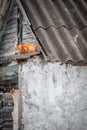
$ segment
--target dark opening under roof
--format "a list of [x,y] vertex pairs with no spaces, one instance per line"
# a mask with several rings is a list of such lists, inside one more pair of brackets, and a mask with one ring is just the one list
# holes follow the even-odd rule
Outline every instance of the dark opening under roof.
[[20,0],[23,7],[31,24],[33,30],[35,34],[35,35],[39,41],[40,44],[45,53],[45,56],[51,61],[56,61],[65,62],[69,61],[76,62],[82,61],[87,62],[87,1],[85,0]]

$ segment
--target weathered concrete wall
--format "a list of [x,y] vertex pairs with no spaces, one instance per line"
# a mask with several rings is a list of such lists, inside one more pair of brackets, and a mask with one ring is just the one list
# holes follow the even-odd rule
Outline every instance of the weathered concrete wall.
[[87,67],[74,67],[70,65],[68,66],[64,65],[60,65],[60,63],[45,63],[45,62],[38,59],[35,59],[35,60],[24,63],[20,66],[20,84],[22,103],[22,117],[21,122],[24,126],[24,130],[87,130]]

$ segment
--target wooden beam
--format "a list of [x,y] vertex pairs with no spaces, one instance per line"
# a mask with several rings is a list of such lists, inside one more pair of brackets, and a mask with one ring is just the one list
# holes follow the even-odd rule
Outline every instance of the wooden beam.
[[87,61],[81,61],[75,62],[71,61],[67,61],[66,65],[67,63],[67,65],[70,64],[73,66],[87,66]]
[[40,52],[36,52],[34,53],[21,54],[17,54],[10,56],[1,57],[0,59],[0,63],[2,63],[2,64],[7,62],[7,61],[11,62],[9,61],[22,60],[29,59],[30,58],[37,55],[40,55]]

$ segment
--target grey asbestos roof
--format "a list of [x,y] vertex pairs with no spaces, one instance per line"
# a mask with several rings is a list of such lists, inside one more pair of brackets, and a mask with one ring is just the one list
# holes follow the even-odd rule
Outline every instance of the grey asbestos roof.
[[40,44],[40,45],[42,48],[46,57],[51,61],[58,61],[65,62],[69,61],[76,62],[82,61],[87,62],[87,1],[85,0],[20,0],[25,11],[31,24],[32,29]]

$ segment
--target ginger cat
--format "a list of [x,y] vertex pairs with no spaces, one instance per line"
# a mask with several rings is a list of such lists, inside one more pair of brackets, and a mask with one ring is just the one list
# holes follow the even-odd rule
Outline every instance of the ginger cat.
[[25,44],[15,45],[14,50],[17,54],[21,54],[30,53],[37,52],[37,49],[35,45],[31,43],[23,43]]

